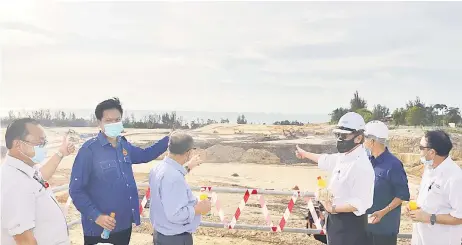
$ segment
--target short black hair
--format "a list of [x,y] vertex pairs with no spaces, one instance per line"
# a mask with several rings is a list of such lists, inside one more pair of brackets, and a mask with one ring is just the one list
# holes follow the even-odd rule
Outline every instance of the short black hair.
[[32,124],[37,125],[41,124],[37,120],[30,118],[21,118],[15,120],[7,127],[5,135],[5,141],[7,149],[12,149],[14,140],[24,140],[25,138],[29,133],[26,127],[27,124]]
[[186,154],[185,153],[193,148],[194,141],[191,135],[185,133],[179,132],[174,132],[170,137],[168,148],[170,153],[178,155]]
[[450,137],[445,131],[441,130],[432,130],[434,131],[429,131],[425,132],[425,137],[427,141],[427,147],[435,150],[437,155],[440,156],[447,157],[452,149],[453,147]]
[[98,120],[101,120],[103,116],[103,112],[106,110],[115,109],[119,110],[120,113],[123,114],[123,110],[119,99],[116,97],[112,97],[114,98],[108,99],[98,104],[95,110],[95,115]]

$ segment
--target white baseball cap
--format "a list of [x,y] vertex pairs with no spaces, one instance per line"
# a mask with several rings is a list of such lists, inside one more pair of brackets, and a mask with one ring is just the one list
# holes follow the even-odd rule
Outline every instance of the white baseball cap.
[[360,114],[353,112],[349,112],[347,113],[341,117],[337,125],[337,128],[333,130],[334,133],[349,134],[355,131],[361,130],[365,130],[365,122],[363,118]]
[[370,122],[365,125],[365,135],[368,136],[375,136],[375,137],[387,140],[389,136],[389,132],[388,128],[384,123],[380,121],[375,120]]

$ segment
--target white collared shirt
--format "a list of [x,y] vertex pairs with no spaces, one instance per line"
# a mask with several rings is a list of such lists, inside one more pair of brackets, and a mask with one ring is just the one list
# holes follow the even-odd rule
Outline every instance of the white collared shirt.
[[318,163],[318,167],[331,173],[328,188],[329,192],[334,196],[333,204],[337,206],[348,204],[350,204],[358,210],[354,212],[355,215],[360,216],[366,213],[367,209],[371,207],[373,202],[375,175],[372,165],[363,146],[361,145],[348,154],[343,153],[331,154],[322,154],[319,159]]
[[[424,172],[421,183],[417,200],[418,206],[424,211],[429,214],[449,214],[456,218],[462,219],[462,169],[449,157],[435,168],[427,167]],[[432,225],[427,223],[413,223],[412,245],[460,245],[462,237],[462,225],[448,225],[436,224]]]
[[33,233],[38,245],[70,245],[69,235],[65,218],[50,188],[46,189],[38,181],[33,178],[34,174],[39,174],[36,169],[17,159],[10,156],[6,156],[4,163],[0,166],[2,175],[1,178],[1,223],[1,245],[16,245],[13,236],[20,234],[32,229]]

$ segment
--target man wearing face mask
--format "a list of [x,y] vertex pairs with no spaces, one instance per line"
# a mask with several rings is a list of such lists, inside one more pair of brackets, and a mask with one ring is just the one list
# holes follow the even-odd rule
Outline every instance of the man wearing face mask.
[[75,148],[73,144],[67,142],[65,137],[61,146],[42,167],[39,163],[43,162],[47,156],[46,146],[47,142],[44,130],[36,120],[29,118],[16,119],[9,125],[5,134],[5,140],[8,151],[0,171],[2,175],[0,178],[1,182],[1,237],[0,244],[5,245],[27,244],[36,245],[59,245],[70,244],[66,221],[60,207],[47,183],[64,157],[74,152]]
[[155,230],[154,241],[154,245],[171,245],[175,244],[193,245],[192,233],[197,229],[200,224],[200,217],[211,210],[211,204],[208,199],[198,201],[192,192],[185,180],[185,176],[189,171],[183,167],[192,157],[194,149],[194,140],[190,135],[180,132],[176,132],[171,135],[168,149],[169,153],[161,163],[151,170],[150,175],[151,198],[150,211],[150,219]]
[[462,169],[453,161],[449,155],[453,145],[448,134],[440,130],[426,132],[420,142],[421,162],[426,166],[423,175],[417,200],[418,210],[408,211],[411,217],[414,222],[413,226],[412,245],[460,245],[462,237]]
[[[129,143],[125,137],[121,136],[123,129],[122,121],[123,110],[120,102],[116,97],[104,101],[97,105],[95,113],[101,132],[94,138],[89,140],[83,144],[77,155],[72,169],[70,185],[70,195],[76,208],[80,211],[84,235],[84,245],[107,243],[118,245],[125,245],[129,244],[132,231],[132,223],[140,225],[139,203],[138,192],[131,164],[147,163],[155,159],[165,152],[168,146],[169,136],[165,137],[146,149],[139,148]],[[111,231],[109,239],[100,238],[104,228]],[[108,215],[112,212],[116,214],[115,219]]]
[[399,232],[401,212],[401,205],[403,201],[409,201],[410,196],[407,178],[402,162],[391,153],[385,145],[389,135],[388,128],[382,121],[371,121],[365,125],[365,140],[364,145],[369,156],[375,172],[374,201],[372,207],[366,212],[370,215],[368,227],[367,225],[369,245],[397,245],[397,235]]
[[329,213],[326,224],[328,245],[368,245],[366,234],[367,219],[366,210],[372,206],[374,189],[374,171],[363,146],[365,123],[361,115],[353,112],[349,112],[342,116],[337,126],[333,131],[337,139],[337,148],[340,153],[334,154],[317,154],[308,152],[303,150],[297,146],[296,156],[300,158],[305,158],[318,163],[319,168],[328,171],[330,175],[328,190],[332,197],[327,200],[321,200],[325,209]]

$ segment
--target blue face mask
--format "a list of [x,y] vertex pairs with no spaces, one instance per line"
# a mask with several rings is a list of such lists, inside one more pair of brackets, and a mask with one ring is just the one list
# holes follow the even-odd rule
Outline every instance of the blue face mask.
[[426,166],[432,166],[434,162],[433,160],[428,160],[424,157],[421,157],[421,162]]
[[34,146],[34,148],[35,156],[32,158],[31,159],[33,162],[38,164],[44,161],[47,156],[47,149],[43,146]]
[[369,158],[372,157],[372,154],[370,149],[366,148],[365,147],[366,153]]
[[106,136],[113,138],[115,138],[121,134],[124,128],[122,122],[116,122],[118,123],[105,124],[104,127],[104,132]]

